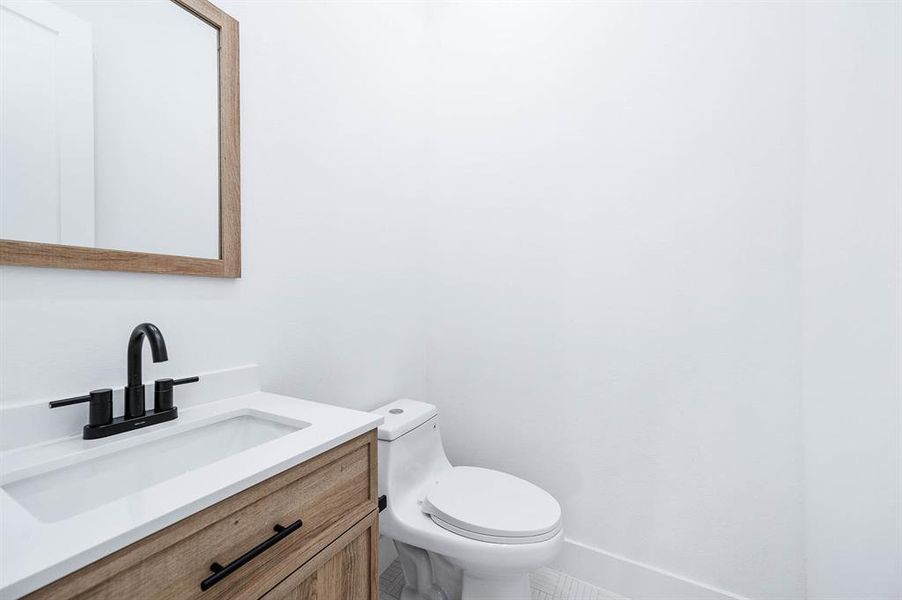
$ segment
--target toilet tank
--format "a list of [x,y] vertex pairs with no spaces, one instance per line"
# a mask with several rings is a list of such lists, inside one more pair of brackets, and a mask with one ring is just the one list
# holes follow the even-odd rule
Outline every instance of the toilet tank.
[[389,495],[389,506],[392,498],[410,494],[421,496],[434,481],[433,476],[451,467],[443,448],[436,407],[426,403],[408,399],[400,399],[374,410],[384,418],[384,423],[378,428],[378,441],[379,493]]

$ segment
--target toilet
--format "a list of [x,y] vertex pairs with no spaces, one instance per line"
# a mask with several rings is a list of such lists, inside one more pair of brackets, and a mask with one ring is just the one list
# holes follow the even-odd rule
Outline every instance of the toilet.
[[385,495],[387,504],[380,517],[380,533],[394,540],[405,579],[401,600],[526,600],[530,599],[529,572],[548,564],[562,551],[563,531],[560,504],[548,492],[527,481],[503,472],[471,466],[452,466],[444,453],[436,406],[403,398],[374,411],[385,418],[378,430],[379,471],[378,476],[379,494]]

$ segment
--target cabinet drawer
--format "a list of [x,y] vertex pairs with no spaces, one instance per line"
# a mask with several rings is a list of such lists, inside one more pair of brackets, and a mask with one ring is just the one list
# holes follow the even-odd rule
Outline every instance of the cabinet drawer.
[[[376,505],[375,434],[370,432],[227,499],[35,592],[29,598],[93,598],[106,599],[139,598],[187,599],[258,598],[288,576],[374,509]],[[226,566],[273,536],[275,525],[286,527],[298,520],[303,521],[300,526],[204,591],[200,583],[213,574],[210,567],[214,562]]]

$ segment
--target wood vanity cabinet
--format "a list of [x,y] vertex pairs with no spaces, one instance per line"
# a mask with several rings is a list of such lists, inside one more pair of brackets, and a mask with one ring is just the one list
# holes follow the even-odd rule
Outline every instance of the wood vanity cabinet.
[[[378,600],[378,534],[376,434],[373,430],[188,517],[83,568],[27,596],[29,600],[72,599],[141,600],[145,599],[188,600],[256,599],[277,600]],[[214,563],[231,572],[203,590],[201,583],[212,576]],[[229,566],[254,548],[253,557],[232,571]]]

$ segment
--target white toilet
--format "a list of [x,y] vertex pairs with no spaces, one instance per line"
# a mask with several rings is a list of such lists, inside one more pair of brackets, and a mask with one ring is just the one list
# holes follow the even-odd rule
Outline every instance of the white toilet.
[[386,419],[378,431],[379,471],[379,493],[387,496],[387,505],[380,518],[381,533],[395,541],[406,582],[401,600],[530,600],[528,572],[551,563],[563,547],[563,533],[560,504],[549,493],[526,481],[502,472],[475,467],[454,467],[449,463],[443,448],[436,407],[413,400],[398,400],[375,410]]

